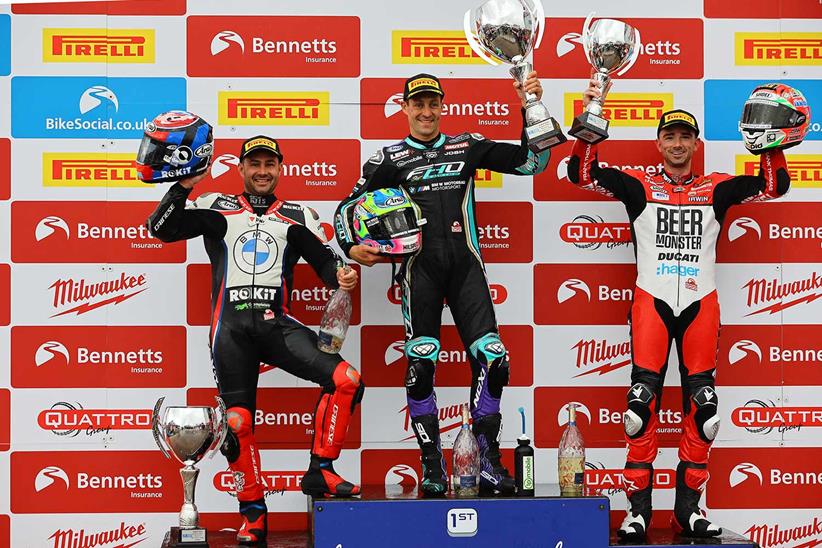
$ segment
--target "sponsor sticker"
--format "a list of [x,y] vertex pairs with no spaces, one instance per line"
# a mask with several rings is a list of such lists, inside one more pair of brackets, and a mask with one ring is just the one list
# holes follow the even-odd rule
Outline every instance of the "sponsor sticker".
[[306,91],[302,92],[252,91],[218,91],[218,120],[220,125],[237,125],[260,126],[282,125],[289,126],[322,126],[329,125],[330,107],[329,102],[330,92]]
[[42,157],[43,171],[42,182],[44,187],[63,187],[74,188],[97,187],[120,188],[152,188],[154,186],[143,182],[138,179],[134,165],[134,154],[128,153],[67,152],[43,152]]
[[[822,154],[786,154],[787,168],[791,178],[791,188],[822,188]],[[736,175],[759,175],[760,165],[759,157],[748,154],[736,155]]]
[[43,28],[43,63],[114,63],[118,64],[143,63],[155,63],[155,29],[63,28]]
[[485,61],[475,54],[468,43],[463,31],[413,30],[392,30],[392,64],[485,64]]
[[785,32],[781,33],[756,33],[736,32],[735,37],[735,65],[752,66],[784,66],[819,65],[822,61],[822,33]]
[[[610,125],[614,127],[656,127],[662,114],[674,108],[674,94],[670,93],[609,93],[607,101],[603,109],[602,116],[610,121]],[[579,93],[564,93],[565,117],[565,125],[571,126],[574,118],[583,112],[583,103]]]

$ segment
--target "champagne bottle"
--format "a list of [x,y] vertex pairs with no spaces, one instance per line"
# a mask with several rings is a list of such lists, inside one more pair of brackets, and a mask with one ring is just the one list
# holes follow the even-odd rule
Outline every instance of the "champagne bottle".
[[582,496],[584,487],[585,448],[582,436],[576,424],[576,403],[568,404],[569,412],[569,421],[560,441],[558,451],[559,481],[561,496]]
[[455,495],[459,497],[470,497],[477,496],[479,492],[479,475],[480,471],[478,443],[469,425],[469,417],[468,404],[464,404],[462,410],[462,427],[455,440],[453,450],[452,483]]
[[[326,304],[319,328],[318,348],[323,352],[334,354],[339,352],[345,339],[349,325],[352,312],[352,300],[349,292],[342,289],[337,289]],[[346,271],[350,268],[345,266]]]
[[518,445],[515,451],[515,474],[516,496],[533,497],[535,493],[534,458],[534,451],[530,444],[530,440],[525,433],[525,414],[523,406],[518,408],[522,422],[522,435],[518,437]]

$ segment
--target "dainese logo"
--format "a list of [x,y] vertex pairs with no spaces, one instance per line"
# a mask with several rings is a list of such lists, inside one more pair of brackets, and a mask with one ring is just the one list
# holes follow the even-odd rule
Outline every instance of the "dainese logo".
[[811,65],[818,66],[822,61],[822,33],[783,32],[773,33],[751,33],[737,32],[735,36],[735,61],[737,65],[750,66],[776,66]]
[[392,35],[392,64],[484,64],[483,60],[473,52],[466,39],[463,31],[427,31],[393,30]]
[[89,63],[155,63],[155,31],[151,29],[87,29],[43,28],[43,61],[47,63],[64,63],[68,62]]
[[272,92],[252,91],[242,92],[220,91],[218,95],[219,125],[329,125],[329,92]]

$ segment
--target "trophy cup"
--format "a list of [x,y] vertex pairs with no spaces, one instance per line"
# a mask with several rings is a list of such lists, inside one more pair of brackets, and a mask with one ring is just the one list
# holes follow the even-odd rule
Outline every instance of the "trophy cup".
[[[477,55],[494,66],[502,62],[512,64],[510,74],[522,84],[533,69],[533,64],[526,59],[541,40],[544,23],[544,14],[539,0],[533,0],[534,4],[533,8],[524,0],[489,0],[477,8],[467,11],[464,18],[464,31],[468,42]],[[560,144],[567,140],[555,119],[550,114],[546,107],[532,93],[526,93],[525,128],[529,149],[536,153]]]
[[183,483],[184,500],[179,516],[179,527],[171,527],[168,546],[178,546],[187,548],[208,546],[206,529],[198,527],[199,515],[194,500],[194,492],[199,471],[194,465],[208,454],[211,458],[222,444],[227,432],[226,409],[221,398],[215,397],[220,411],[220,417],[211,407],[185,406],[167,406],[161,417],[160,410],[164,398],[162,396],[155,405],[152,420],[152,429],[156,443],[167,458],[173,456],[185,466],[180,471]]
[[630,67],[636,59],[640,48],[640,32],[622,21],[610,19],[599,19],[591,24],[594,13],[590,13],[586,19],[582,32],[582,42],[587,59],[596,71],[592,77],[597,83],[602,95],[591,100],[583,113],[574,119],[569,134],[587,143],[594,144],[608,138],[609,121],[601,116],[610,75]]

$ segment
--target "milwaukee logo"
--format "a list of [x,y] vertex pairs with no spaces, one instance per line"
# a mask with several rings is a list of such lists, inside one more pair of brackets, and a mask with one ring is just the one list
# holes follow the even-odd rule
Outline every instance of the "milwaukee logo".
[[219,123],[227,125],[329,125],[329,92],[236,92],[220,91],[218,95],[219,113]]
[[[814,517],[812,522],[794,527],[782,528],[779,524],[769,525],[753,525],[744,532],[746,536],[763,548],[785,548],[789,546],[797,548],[811,548],[822,545],[822,522],[819,517]],[[793,544],[799,542],[802,544]]]
[[392,34],[392,64],[484,64],[483,60],[473,52],[462,31],[416,31],[394,30]]
[[73,313],[79,315],[109,304],[118,304],[148,289],[145,275],[129,276],[124,271],[117,279],[98,282],[88,282],[84,279],[77,281],[71,278],[66,280],[60,279],[56,280],[49,288],[53,290],[53,307],[57,309],[64,306],[78,304],[68,309],[55,313],[50,317],[55,317]]
[[822,297],[822,275],[813,272],[810,276],[804,279],[786,282],[782,282],[775,278],[770,280],[762,279],[751,279],[743,287],[748,289],[747,302],[747,307],[752,308],[758,305],[776,301],[768,306],[749,312],[746,316],[764,313],[773,314],[793,306],[805,303],[810,303]]
[[822,33],[735,33],[735,60],[737,65],[753,65],[757,66],[768,65],[818,65],[822,60]]
[[[603,110],[602,116],[610,121],[610,125],[626,127],[647,127],[656,126],[663,112],[673,109],[674,95],[670,93],[655,94],[651,93],[613,93],[609,95]],[[577,93],[565,93],[565,119],[566,125],[570,126],[574,118],[583,112],[583,104]]]
[[[791,186],[797,188],[822,188],[822,155],[806,154],[786,155],[787,168],[791,178]],[[736,170],[737,174],[751,175],[756,176],[759,172],[760,166],[758,158],[753,158],[749,155],[737,155],[736,160]]]
[[601,375],[631,364],[631,346],[629,341],[618,343],[610,343],[606,340],[587,339],[579,341],[570,348],[577,350],[576,369],[587,369],[573,377],[575,378],[593,374]]
[[155,31],[151,29],[56,29],[44,28],[43,33],[43,62],[52,63],[78,62],[83,63],[99,62],[108,63],[155,63]]
[[43,153],[43,186],[48,187],[147,187],[148,185],[137,178],[134,166],[134,155],[122,153]]
[[[438,411],[439,427],[441,434],[460,428],[462,421],[462,403],[458,403],[452,405],[440,407]],[[409,407],[405,405],[398,413],[404,414],[403,431],[411,434],[401,441],[407,441],[415,438],[412,426]]]
[[[89,547],[112,548],[129,548],[147,539],[145,522],[138,525],[127,525],[122,521],[120,526],[115,529],[87,533],[84,528],[77,531],[70,529],[66,530],[58,529],[48,538],[54,540],[53,548],[82,548]],[[118,542],[117,546],[106,546]]]

